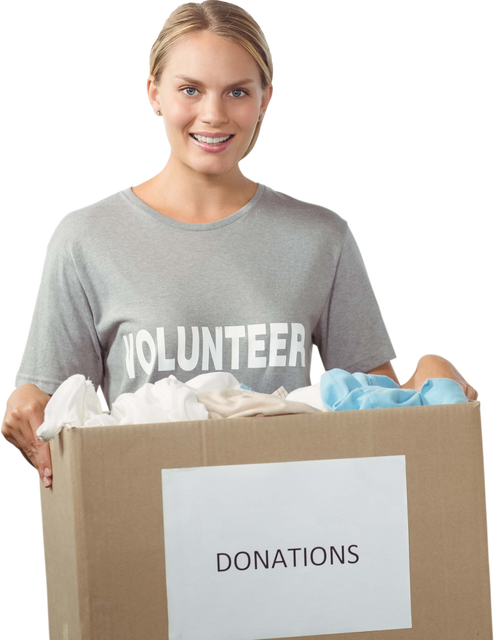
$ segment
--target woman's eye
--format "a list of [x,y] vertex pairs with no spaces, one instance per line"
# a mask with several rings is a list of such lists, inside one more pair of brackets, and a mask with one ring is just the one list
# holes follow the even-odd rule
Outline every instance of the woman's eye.
[[[248,91],[244,90],[237,88],[238,89],[234,89],[229,93],[242,93],[246,95],[248,95]],[[189,90],[193,92],[198,90],[193,87],[186,87],[181,91],[184,92],[188,92]],[[192,93],[187,93],[185,94],[192,97],[196,94]],[[242,97],[244,96],[234,95],[234,97]]]

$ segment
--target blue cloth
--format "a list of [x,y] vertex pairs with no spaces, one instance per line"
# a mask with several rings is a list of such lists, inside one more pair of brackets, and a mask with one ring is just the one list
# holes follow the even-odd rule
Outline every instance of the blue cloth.
[[252,389],[246,385],[242,383],[240,383],[240,388],[243,389],[247,390],[252,391]]
[[435,378],[426,380],[419,391],[412,389],[403,389],[393,380],[387,376],[363,373],[359,372],[351,374],[345,370],[334,368],[322,374],[320,384],[321,398],[324,406],[333,411],[396,407],[460,403],[468,401],[460,384],[452,379]]

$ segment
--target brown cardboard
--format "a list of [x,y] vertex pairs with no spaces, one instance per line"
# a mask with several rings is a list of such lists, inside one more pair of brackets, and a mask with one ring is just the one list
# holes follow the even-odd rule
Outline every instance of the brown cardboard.
[[51,640],[167,640],[168,634],[161,469],[170,468],[395,455],[406,455],[412,619],[412,629],[407,629],[310,636],[323,640],[445,640],[492,639],[492,632],[480,402],[460,404],[197,421],[156,424],[63,429],[51,444],[54,478],[51,490],[40,485],[41,492]]

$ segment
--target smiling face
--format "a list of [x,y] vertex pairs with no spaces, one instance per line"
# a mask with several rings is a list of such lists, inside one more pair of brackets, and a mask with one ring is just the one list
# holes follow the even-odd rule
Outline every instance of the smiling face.
[[[154,84],[152,75],[148,80],[148,89],[150,101],[155,111],[159,109],[163,115],[165,127],[172,152],[179,160],[198,172],[221,174],[226,172],[242,158],[252,139],[260,114],[264,112],[272,95],[272,84],[262,91],[260,71],[254,59],[242,46],[208,31],[199,31],[188,36],[175,45],[168,59],[158,89]],[[204,135],[211,138],[234,136],[226,142],[216,145],[193,139],[192,133]]]

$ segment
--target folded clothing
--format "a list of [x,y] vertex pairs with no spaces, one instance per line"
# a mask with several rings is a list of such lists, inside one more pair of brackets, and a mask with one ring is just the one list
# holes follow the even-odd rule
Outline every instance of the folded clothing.
[[[311,412],[312,408],[305,405],[305,409],[300,403],[286,403],[283,398],[287,393],[283,386],[276,390],[273,395],[257,393],[237,380],[230,372],[210,372],[194,377],[186,383],[181,382],[172,374],[154,383],[146,383],[134,393],[123,393],[116,398],[109,413],[103,412],[94,385],[81,374],[73,374],[58,387],[45,408],[45,418],[36,433],[44,443],[57,435],[63,427],[81,427],[168,422],[173,421],[202,420],[212,417],[234,417],[242,415],[276,415],[284,413]],[[202,395],[208,406],[198,399]]]
[[124,393],[117,397],[109,413],[103,411],[93,384],[81,374],[73,374],[59,386],[45,408],[45,418],[36,433],[44,443],[57,435],[63,427],[82,427],[179,421],[302,413],[441,404],[468,402],[461,386],[455,380],[441,378],[427,379],[419,391],[402,388],[388,376],[350,372],[336,368],[324,372],[319,383],[296,389],[288,394],[282,386],[272,394],[258,393],[238,381],[230,372],[212,372],[199,375],[183,384],[172,374],[154,383],[146,383],[134,393]]
[[241,389],[214,389],[197,395],[197,400],[205,406],[211,419],[245,417],[277,415],[299,413],[316,413],[320,410],[302,402],[290,401],[278,396]]
[[428,405],[461,403],[468,401],[460,384],[452,379],[442,378],[427,379],[421,387],[420,392],[413,389],[403,389],[393,380],[387,376],[357,372],[352,374],[342,369],[334,368],[323,373],[320,382],[321,399],[325,407],[332,411]]

